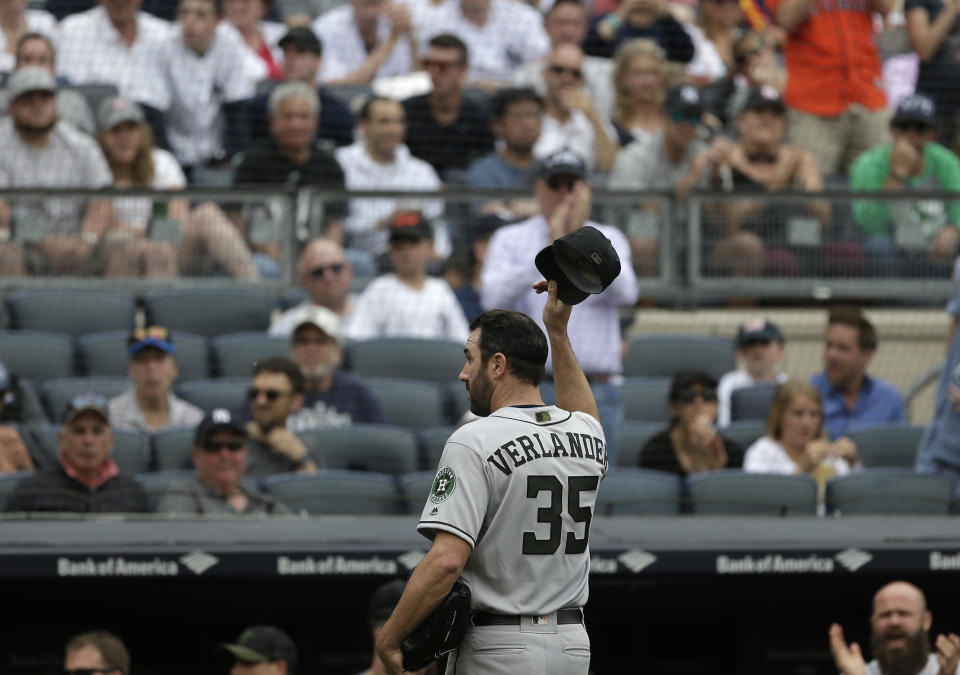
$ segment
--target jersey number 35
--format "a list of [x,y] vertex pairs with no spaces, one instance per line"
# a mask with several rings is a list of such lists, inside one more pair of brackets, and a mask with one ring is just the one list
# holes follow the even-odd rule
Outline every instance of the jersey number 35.
[[[549,536],[545,539],[538,539],[535,532],[527,531],[523,533],[522,554],[527,555],[551,555],[557,552],[561,543],[562,531],[563,485],[555,475],[529,475],[527,482],[527,498],[537,498],[540,492],[550,492],[550,504],[537,510],[537,522],[550,525]],[[575,523],[584,523],[583,538],[577,538],[574,532],[567,532],[564,553],[569,554],[580,554],[586,552],[592,515],[592,508],[581,505],[580,493],[597,491],[599,476],[572,476],[567,478],[567,513]]]

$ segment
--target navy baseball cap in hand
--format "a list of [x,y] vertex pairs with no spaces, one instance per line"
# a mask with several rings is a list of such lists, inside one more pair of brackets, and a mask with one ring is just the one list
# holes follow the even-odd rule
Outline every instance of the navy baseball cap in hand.
[[538,253],[534,262],[545,279],[558,281],[558,297],[567,305],[575,305],[586,299],[588,295],[602,292],[616,279],[621,270],[621,261],[610,240],[594,227],[587,225],[557,239]]

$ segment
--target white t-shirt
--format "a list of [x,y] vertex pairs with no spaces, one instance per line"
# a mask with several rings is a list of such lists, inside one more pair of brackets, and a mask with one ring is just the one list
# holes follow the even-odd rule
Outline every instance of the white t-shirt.
[[[176,190],[185,189],[187,182],[182,169],[174,156],[166,150],[154,148],[152,154],[154,169],[154,177],[150,187],[159,190]],[[118,221],[141,230],[145,230],[152,215],[153,200],[148,197],[120,197],[113,200],[114,215]]]
[[708,39],[700,27],[694,24],[685,24],[684,28],[691,38],[695,49],[694,57],[686,66],[687,73],[694,77],[700,77],[715,81],[726,76],[726,66],[712,41]]
[[[565,147],[577,152],[585,161],[589,168],[594,168],[596,156],[594,128],[585,114],[579,110],[573,110],[565,124],[550,115],[544,114],[541,134],[533,149],[534,156],[539,159],[547,156]],[[617,139],[615,130],[609,122],[605,122],[604,127],[609,139]]]
[[[743,469],[746,473],[797,474],[800,468],[790,457],[780,442],[776,441],[768,436],[764,436],[757,440],[747,449],[744,458]],[[850,467],[845,459],[830,456],[823,462],[834,470],[836,475],[845,475],[850,473]]]
[[460,305],[449,285],[441,279],[427,277],[424,289],[416,290],[402,282],[394,274],[386,274],[372,281],[358,298],[352,314],[346,326],[347,336],[354,341],[385,337],[410,337],[446,340],[464,343],[469,334],[469,328]]
[[141,54],[157,41],[163,42],[170,33],[171,24],[144,12],[139,12],[137,18],[137,36],[132,46],[128,46],[110,20],[104,8],[99,5],[90,10],[65,17],[60,25],[57,61],[58,74],[67,78],[71,84],[114,84],[122,96],[130,98],[132,84],[143,81],[140,60]]
[[[34,9],[26,9],[24,15],[27,33],[37,33],[50,38],[56,45],[57,39],[57,22],[55,17],[47,11]],[[12,72],[15,66],[16,59],[14,54],[7,52],[8,45],[5,34],[0,30],[0,73],[7,73]]]
[[[366,62],[369,54],[354,21],[353,7],[348,3],[330,10],[314,20],[311,27],[321,40],[323,49],[323,59],[318,75],[318,83],[342,78],[355,72]],[[411,51],[409,42],[406,37],[401,37],[377,72],[375,77],[388,77],[407,74],[412,71]],[[391,26],[388,17],[380,16],[377,28],[377,39],[378,43],[386,40],[390,36]]]
[[166,132],[175,156],[186,167],[218,156],[222,151],[222,105],[250,98],[254,95],[253,76],[247,69],[250,65],[249,52],[236,30],[221,23],[217,28],[210,48],[202,56],[189,49],[183,41],[181,27],[176,24],[168,39],[142,52],[141,71],[144,75],[134,85],[130,98],[166,113]]
[[[717,426],[721,428],[728,426],[731,421],[731,397],[734,390],[752,385],[756,383],[746,370],[739,369],[724,374],[719,381],[717,389],[718,403]],[[777,383],[785,382],[788,378],[787,373],[778,373],[775,378]]]
[[[260,55],[247,44],[237,29],[229,21],[223,21],[221,25],[236,32],[237,37],[246,49],[246,62],[242,68],[249,78],[254,86],[269,77],[269,71],[266,63]],[[261,21],[258,26],[262,38],[266,45],[275,64],[282,67],[283,59],[283,53],[278,44],[280,39],[285,36],[289,29],[284,24],[270,21]]]

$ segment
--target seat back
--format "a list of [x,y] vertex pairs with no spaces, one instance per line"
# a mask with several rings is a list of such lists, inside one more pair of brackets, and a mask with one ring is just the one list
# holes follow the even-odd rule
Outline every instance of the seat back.
[[678,372],[684,370],[705,371],[718,380],[724,374],[735,369],[734,346],[731,340],[723,338],[683,335],[649,335],[630,338],[628,351],[624,360],[624,375],[628,377],[662,377],[671,378]]
[[402,506],[405,513],[416,515],[420,514],[429,496],[433,482],[436,476],[436,470],[430,470],[406,474],[399,478],[399,483]]
[[362,376],[371,377],[389,377],[428,381],[443,384],[456,377],[464,365],[463,344],[451,341],[410,338],[381,338],[352,343],[347,346],[347,361],[354,372]]
[[388,423],[393,425],[402,426],[416,431],[448,424],[443,388],[438,384],[417,380],[383,377],[365,377],[364,380],[380,404]]
[[215,369],[220,377],[251,377],[256,362],[273,356],[288,356],[290,349],[290,338],[274,336],[261,332],[224,335],[213,338],[210,343]]
[[937,474],[917,474],[910,469],[892,468],[877,468],[835,477],[826,482],[826,504],[829,512],[846,516],[857,514],[947,514],[951,508],[955,483],[952,478]]
[[773,397],[778,385],[777,383],[758,383],[733,390],[731,394],[731,421],[754,420],[765,421],[772,403]]
[[263,487],[274,499],[285,504],[295,511],[303,510],[314,515],[346,514],[357,515],[388,515],[400,513],[400,508],[395,480],[393,476],[375,473],[347,471],[322,471],[312,474],[278,474],[265,478],[262,483]]
[[243,409],[247,400],[247,392],[251,383],[251,378],[230,378],[199,380],[180,383],[175,388],[179,396],[207,412],[217,408],[226,408],[232,411],[238,411]]
[[427,471],[436,469],[441,458],[447,440],[456,429],[454,426],[445,426],[422,430],[417,433],[418,442],[421,453],[421,459],[420,466]]
[[[77,339],[81,371],[90,376],[126,376],[128,360],[127,351],[128,331],[109,331],[84,335]],[[173,331],[172,337],[176,352],[175,356],[179,381],[210,378],[207,338],[203,336]]]
[[650,438],[664,429],[665,425],[658,422],[644,422],[626,421],[622,424],[619,440],[617,465],[621,467],[637,467],[642,449]]
[[41,388],[41,398],[44,404],[48,415],[51,420],[60,421],[66,411],[68,405],[75,396],[89,392],[96,393],[108,399],[115,397],[130,388],[131,384],[129,379],[125,377],[70,377],[51,380],[47,381]]
[[697,514],[735,514],[776,516],[817,515],[817,485],[812,477],[805,475],[790,475],[745,473],[738,470],[724,470],[714,472],[700,473],[689,476],[686,481],[691,511]]
[[767,433],[766,422],[757,420],[743,420],[734,422],[719,430],[720,434],[724,437],[739,444],[745,450],[757,440]]
[[668,396],[671,383],[671,379],[660,377],[630,377],[625,379],[621,389],[621,396],[625,420],[636,421],[657,422],[665,425],[670,419]]
[[0,512],[4,511],[7,498],[12,494],[21,480],[26,477],[32,475],[33,471],[23,471],[4,474],[0,474]]
[[136,474],[134,478],[139,482],[146,492],[151,512],[156,512],[158,503],[167,491],[172,483],[191,480],[195,475],[192,470],[168,470]]
[[21,377],[39,383],[48,380],[70,376],[74,373],[74,342],[68,335],[33,331],[14,331],[0,331],[0,357],[8,369]]
[[148,323],[162,325],[171,330],[193,333],[210,337],[232,333],[263,331],[267,329],[274,304],[274,296],[266,291],[226,289],[194,289],[190,290],[157,290],[148,292],[144,298]]
[[60,288],[55,290],[21,290],[10,293],[7,300],[11,328],[23,330],[49,331],[75,336],[107,330],[119,330],[128,332],[133,328],[136,308],[136,299],[132,293],[121,291],[82,291]]
[[680,503],[683,481],[679,476],[669,473],[624,466],[608,473],[600,484],[595,515],[676,515],[680,513]]
[[847,435],[856,444],[858,457],[866,468],[892,467],[913,468],[918,448],[926,431],[926,427],[921,425],[879,425],[866,428],[851,430]]
[[299,436],[323,466],[329,469],[350,470],[399,475],[419,470],[419,454],[416,436],[410,429],[386,425],[356,424],[346,426],[297,432]]
[[151,434],[152,456],[152,463],[157,471],[176,471],[191,470],[193,466],[191,452],[196,432],[195,427],[174,427],[157,431]]

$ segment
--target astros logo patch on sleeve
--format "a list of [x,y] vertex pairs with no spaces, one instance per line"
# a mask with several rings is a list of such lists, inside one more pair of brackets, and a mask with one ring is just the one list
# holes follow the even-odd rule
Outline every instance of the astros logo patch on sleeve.
[[454,470],[448,467],[444,467],[439,470],[432,485],[430,498],[433,503],[441,503],[451,496],[455,489],[456,485],[456,476]]

